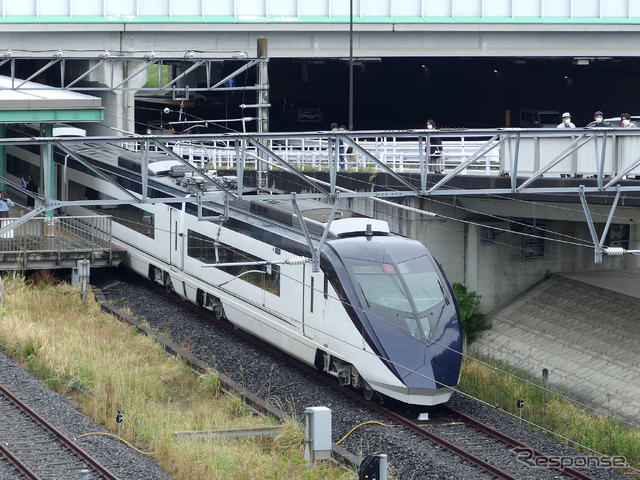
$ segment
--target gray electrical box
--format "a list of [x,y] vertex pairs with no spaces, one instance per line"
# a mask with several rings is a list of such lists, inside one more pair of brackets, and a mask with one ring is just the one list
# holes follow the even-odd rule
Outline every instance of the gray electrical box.
[[331,458],[332,442],[332,425],[331,410],[326,407],[309,407],[305,409],[305,460],[312,461]]
[[81,298],[84,300],[87,294],[87,286],[89,282],[90,276],[90,261],[86,259],[81,260],[77,260],[77,267],[72,270],[72,286],[76,287],[80,286],[82,290],[81,293]]

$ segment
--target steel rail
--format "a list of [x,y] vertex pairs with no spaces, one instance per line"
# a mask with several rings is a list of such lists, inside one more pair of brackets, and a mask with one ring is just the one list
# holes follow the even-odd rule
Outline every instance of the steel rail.
[[[0,395],[5,397],[21,411],[46,430],[51,434],[65,447],[80,458],[83,462],[101,476],[104,480],[119,480],[119,478],[113,474],[78,446],[66,436],[43,418],[8,390],[4,386],[0,385]],[[40,478],[36,476],[35,479]]]
[[19,472],[29,480],[43,480],[39,477],[26,465],[5,446],[4,443],[0,442],[0,454],[6,458],[10,464],[14,466]]
[[[366,405],[381,414],[397,423],[406,429],[420,436],[445,449],[473,465],[477,468],[502,480],[518,480],[508,473],[476,456],[453,443],[425,429],[414,422],[370,400]],[[349,394],[355,396],[360,396],[354,391],[350,391]]]
[[[351,399],[369,408],[423,438],[465,460],[477,468],[502,480],[517,480],[517,478],[467,451],[451,442],[425,429],[414,422],[372,400],[368,402],[360,392],[353,389],[342,387],[330,377],[314,368],[299,361],[271,345],[240,329],[236,329],[232,324],[226,321],[217,319],[212,313],[188,302],[184,302],[180,305],[201,315],[206,316],[217,326],[222,327],[256,346],[285,361],[305,374],[346,395]],[[534,453],[535,458],[548,458],[542,453],[478,421],[459,412],[453,413],[461,418],[471,427],[509,446],[525,448]],[[574,469],[565,467],[561,473],[577,480],[594,480],[593,478]],[[171,298],[175,298],[164,289],[149,280],[145,279],[144,283],[161,295]],[[343,455],[342,450],[336,455]]]
[[574,468],[569,466],[553,466],[554,464],[547,455],[537,450],[533,449],[529,446],[473,418],[446,405],[443,405],[443,412],[447,412],[453,416],[461,420],[466,424],[471,427],[507,445],[512,448],[517,448],[526,449],[533,454],[532,458],[539,459],[544,459],[548,468],[556,470],[569,477],[578,480],[593,480],[593,478]]

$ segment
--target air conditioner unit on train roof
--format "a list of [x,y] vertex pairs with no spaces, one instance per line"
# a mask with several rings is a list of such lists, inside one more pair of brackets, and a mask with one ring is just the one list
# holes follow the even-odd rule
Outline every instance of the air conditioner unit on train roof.
[[389,224],[386,221],[363,217],[354,217],[348,218],[334,220],[329,227],[329,236],[338,238],[339,237],[358,235],[363,235],[368,233],[375,234],[390,234]]
[[[328,238],[336,238],[354,236],[358,236],[370,234],[375,235],[386,235],[390,234],[390,229],[386,221],[363,217],[350,217],[346,218],[333,219],[329,227]],[[304,220],[307,227],[310,231],[319,235],[323,234],[327,224],[305,217]],[[297,224],[297,216],[293,215],[294,224]]]

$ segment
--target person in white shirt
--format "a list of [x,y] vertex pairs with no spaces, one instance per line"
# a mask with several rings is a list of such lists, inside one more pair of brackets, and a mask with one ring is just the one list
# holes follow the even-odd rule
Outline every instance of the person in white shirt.
[[562,123],[561,123],[556,127],[559,128],[576,128],[574,124],[571,121],[571,116],[569,112],[565,112],[562,116]]
[[637,128],[637,126],[635,123],[631,122],[630,114],[628,113],[622,113],[621,116],[621,127],[624,128]]
[[10,208],[14,206],[14,202],[10,199],[7,197],[6,192],[0,192],[0,218],[8,218],[9,216],[9,212]]

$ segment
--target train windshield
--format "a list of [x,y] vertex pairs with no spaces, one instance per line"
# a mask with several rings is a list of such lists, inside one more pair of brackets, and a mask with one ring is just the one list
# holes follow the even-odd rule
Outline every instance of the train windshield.
[[437,272],[435,271],[426,257],[420,257],[397,265],[404,277],[418,312],[426,310],[445,299],[443,286]]
[[349,263],[358,286],[363,297],[369,307],[375,305],[403,312],[416,314],[429,309],[445,299],[444,288],[437,273],[426,255],[408,261],[396,264],[371,261],[349,258]]

